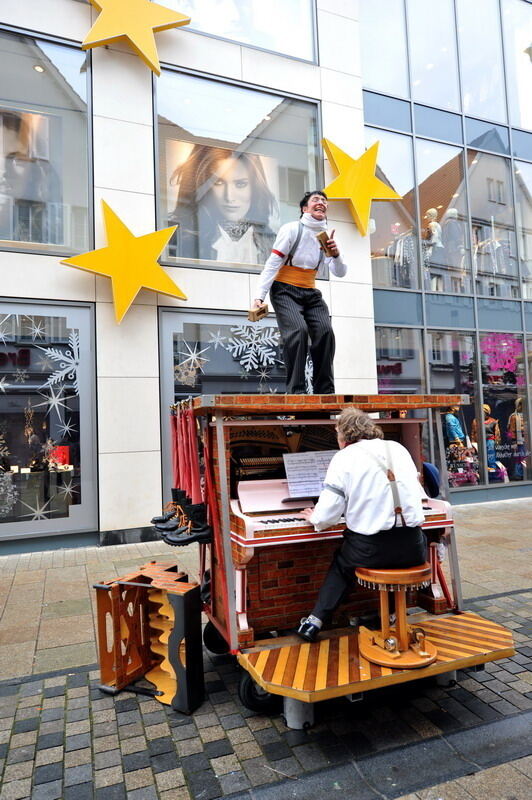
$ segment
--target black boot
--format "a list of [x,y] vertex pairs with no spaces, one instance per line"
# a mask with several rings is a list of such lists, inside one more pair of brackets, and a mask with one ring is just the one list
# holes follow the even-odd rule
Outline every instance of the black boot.
[[181,506],[186,504],[190,504],[190,500],[187,496],[185,491],[181,489],[177,488],[172,488],[171,491],[173,501]]
[[[183,530],[174,530],[170,532],[166,528],[163,537],[166,543],[173,546],[180,545],[184,545],[196,542],[201,543],[208,543],[212,541],[212,529],[207,523],[207,509],[204,503],[188,505],[185,510],[188,518],[191,524],[189,529]],[[158,530],[162,530],[159,525]]]
[[193,531],[180,534],[172,532],[161,532],[161,536],[167,545],[176,546],[183,546],[197,542],[206,544],[212,542],[212,529],[207,525],[195,532]]
[[176,507],[175,503],[172,503],[172,507],[167,511],[159,515],[152,518],[151,521],[152,524],[165,523],[175,517],[176,511]]

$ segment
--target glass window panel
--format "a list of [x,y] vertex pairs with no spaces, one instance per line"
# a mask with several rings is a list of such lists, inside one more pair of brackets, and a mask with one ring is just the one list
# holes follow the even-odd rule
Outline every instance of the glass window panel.
[[513,125],[532,130],[532,5],[522,0],[502,0],[502,11],[506,72],[510,113],[510,119]]
[[499,156],[491,155],[472,150],[468,150],[470,204],[472,225],[473,267],[477,293],[493,297],[518,298],[520,293],[514,223],[514,213],[509,160]]
[[526,394],[525,359],[523,339],[522,335],[507,333],[487,333],[480,335],[480,346],[483,392],[483,423],[479,428],[479,432],[483,427],[485,442],[488,476],[489,483],[506,483],[510,481],[519,481],[531,478],[528,426],[528,410]]
[[460,110],[458,83],[458,71],[453,0],[441,0],[431,5],[428,14],[426,0],[408,0],[406,5],[408,17],[410,58],[412,82],[412,98],[416,101],[451,110]]
[[402,196],[402,200],[373,202],[371,211],[370,236],[373,277],[374,286],[391,286],[414,289],[418,287],[418,234],[415,223],[416,218],[412,145],[411,137],[366,127],[366,147],[371,146],[374,142],[379,141],[377,176]]
[[437,395],[456,394],[464,394],[469,396],[470,404],[459,407],[450,406],[442,412],[442,423],[447,467],[450,487],[474,486],[482,482],[478,448],[474,446],[471,432],[478,424],[480,400],[476,372],[475,343],[474,335],[453,331],[430,331],[427,335],[427,356],[429,364],[430,392]]
[[497,121],[506,122],[506,112],[499,4],[498,0],[457,0],[458,34],[461,63],[461,74],[463,98],[463,110],[467,114]]
[[504,154],[509,154],[510,150],[509,141],[509,133],[507,128],[502,126],[492,124],[470,118],[466,118],[466,130],[467,144],[486,150],[490,150]]
[[416,132],[418,135],[433,138],[446,140],[460,144],[463,142],[462,122],[460,116],[419,105],[415,105],[414,108]]
[[93,530],[97,527],[93,451],[93,363],[90,333],[90,312],[86,309],[65,309],[44,305],[32,306],[2,303],[0,307],[0,537],[16,534],[81,530]]
[[506,300],[494,300],[479,298],[478,303],[478,322],[479,328],[491,330],[511,330],[518,331],[522,330],[521,304],[517,302]]
[[514,166],[516,201],[516,214],[517,234],[519,250],[519,256],[521,263],[521,273],[523,280],[523,294],[525,298],[532,299],[532,163],[515,161]]
[[469,297],[463,297],[435,294],[426,294],[426,302],[427,324],[442,327],[474,328],[475,324],[473,302],[473,298]]
[[88,249],[88,132],[87,109],[87,55],[75,49],[0,31],[0,248],[35,251],[74,252]]
[[410,132],[411,130],[410,104],[408,102],[366,91],[363,92],[364,108],[364,118],[367,123]]
[[313,0],[269,0],[268,4],[260,0],[190,0],[165,0],[164,5],[191,17],[190,29],[291,56],[307,60],[314,60],[314,23]]
[[524,303],[525,319],[525,327],[527,331],[532,331],[532,303]]
[[406,34],[403,0],[372,0],[372,2],[363,2],[359,4],[360,16],[360,41],[363,85],[367,88],[401,97],[409,98],[407,56],[405,44]]
[[376,322],[402,325],[421,325],[423,322],[422,303],[422,295],[414,292],[401,292],[400,298],[395,291],[379,290],[373,290],[374,312],[374,317]]
[[405,328],[376,327],[376,341],[378,392],[384,394],[404,393],[409,394],[425,394],[425,385],[421,331],[415,329]]
[[423,277],[425,290],[439,292],[468,293],[472,292],[470,250],[467,223],[466,189],[464,175],[463,149],[416,138],[416,151],[423,262]]
[[279,225],[299,217],[299,202],[305,191],[321,184],[318,158],[317,107],[313,104],[164,70],[158,82],[159,158],[160,162],[159,223],[179,226],[164,256],[169,263],[184,262],[188,265],[199,266],[198,262],[218,262],[233,268],[249,271],[251,265],[262,266],[269,254]]
[[512,132],[513,155],[518,158],[523,158],[532,161],[532,134],[526,132],[513,129]]

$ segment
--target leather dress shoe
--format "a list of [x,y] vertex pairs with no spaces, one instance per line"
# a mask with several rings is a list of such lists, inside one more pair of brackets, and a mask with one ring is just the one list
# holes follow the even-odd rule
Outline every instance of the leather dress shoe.
[[303,618],[296,632],[298,636],[308,642],[315,642],[320,631],[320,628],[312,622],[309,622],[307,618]]

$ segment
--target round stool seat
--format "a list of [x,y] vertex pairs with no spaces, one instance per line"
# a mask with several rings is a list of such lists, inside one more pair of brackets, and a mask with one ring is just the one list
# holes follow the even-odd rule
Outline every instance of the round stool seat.
[[358,580],[361,585],[371,588],[378,588],[387,589],[391,591],[397,588],[414,588],[430,584],[431,580],[431,567],[429,563],[425,563],[411,568],[389,569],[365,568],[361,567],[356,568],[355,573]]

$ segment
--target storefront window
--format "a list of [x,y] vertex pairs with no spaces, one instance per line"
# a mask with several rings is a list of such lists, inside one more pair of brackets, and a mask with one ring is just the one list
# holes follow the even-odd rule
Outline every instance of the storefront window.
[[402,196],[402,201],[379,201],[372,205],[372,220],[370,224],[370,237],[373,277],[373,286],[380,287],[418,288],[418,241],[417,237],[413,164],[412,151],[412,138],[405,136],[367,127],[365,135],[367,148],[379,140],[377,176]]
[[467,154],[468,161],[473,253],[473,269],[478,293],[486,296],[508,298],[518,298],[520,294],[514,222],[514,211],[512,191],[510,162],[505,158],[468,149]]
[[516,194],[516,213],[517,231],[521,269],[521,273],[523,280],[523,294],[526,299],[532,299],[532,164],[515,161],[514,166],[514,175]]
[[391,327],[376,327],[377,368],[378,388],[379,394],[421,394],[425,393],[424,366],[421,331],[415,329]]
[[530,101],[532,93],[532,4],[523,0],[502,0],[502,12],[507,82],[511,123],[516,126],[527,129],[532,129],[532,105]]
[[502,483],[530,479],[530,445],[525,370],[524,362],[525,358],[523,339],[521,335],[501,333],[482,333],[480,337],[480,346],[483,389],[482,425],[472,432],[472,438],[477,441],[483,429],[486,453],[488,478],[490,483]]
[[460,49],[463,110],[466,114],[496,121],[506,122],[504,75],[502,59],[501,27],[499,7],[499,0],[457,0],[456,5],[457,9],[458,35]]
[[423,263],[423,278],[425,289],[429,291],[455,293],[468,293],[472,291],[471,280],[470,251],[467,228],[467,211],[462,148],[416,139],[416,145]]
[[479,459],[480,455],[472,434],[473,429],[477,430],[477,416],[474,405],[478,403],[478,385],[476,379],[476,364],[474,339],[473,335],[452,331],[429,331],[427,342],[431,393],[439,395],[454,394],[464,394],[469,396],[470,405],[456,406],[450,405],[442,411],[442,423],[446,461],[450,487],[475,486],[483,481]]
[[410,56],[412,79],[412,96],[415,101],[450,110],[460,110],[460,104],[458,86],[458,67],[456,47],[454,9],[452,0],[441,0],[431,5],[428,15],[426,0],[408,0],[406,6],[408,15]]
[[179,226],[165,254],[166,262],[198,266],[213,262],[244,271],[261,267],[269,254],[279,225],[299,217],[299,202],[305,191],[321,184],[318,156],[317,108],[314,104],[164,70],[158,82],[159,167],[160,177],[159,202],[159,224]]
[[359,3],[360,19],[360,40],[363,84],[365,88],[401,97],[409,97],[407,54],[405,44],[406,40],[405,17],[403,0],[374,0]]
[[92,366],[90,331],[90,311],[81,308],[61,309],[44,305],[27,306],[1,303],[0,308],[0,537],[36,532],[49,533],[77,530],[93,530],[97,527],[95,509],[95,487],[92,456],[93,451]]
[[0,248],[36,251],[70,252],[84,250],[88,248],[88,150],[87,91],[87,55],[79,50],[28,37],[0,31]]
[[300,59],[314,60],[314,25],[313,0],[269,0],[268,4],[260,0],[228,0],[222,3],[218,0],[165,0],[164,5],[191,17],[190,29],[228,39],[245,44],[277,52]]

